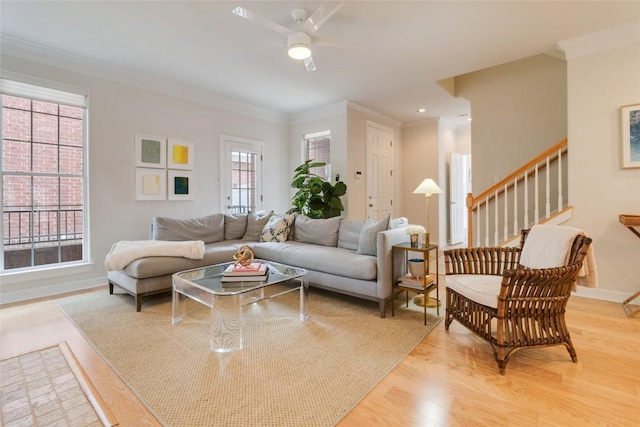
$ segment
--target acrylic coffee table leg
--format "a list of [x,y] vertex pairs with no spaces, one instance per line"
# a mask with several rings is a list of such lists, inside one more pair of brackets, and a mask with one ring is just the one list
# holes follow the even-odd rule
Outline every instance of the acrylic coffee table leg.
[[223,353],[242,349],[242,321],[240,295],[230,295],[226,296],[215,296],[211,308],[211,328],[210,349],[211,351]]
[[307,303],[308,300],[309,286],[308,282],[300,278],[300,320],[304,320],[308,318]]
[[185,302],[186,296],[178,291],[174,288],[172,292],[172,324],[175,325],[184,319],[186,312],[186,306]]

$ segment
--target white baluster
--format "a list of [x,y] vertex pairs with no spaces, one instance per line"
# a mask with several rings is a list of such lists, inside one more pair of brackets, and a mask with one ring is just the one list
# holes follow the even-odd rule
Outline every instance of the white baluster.
[[535,190],[534,199],[534,224],[538,224],[539,222],[539,190],[538,185],[539,187],[538,174],[538,166],[536,163],[535,167],[534,182],[534,192]]
[[563,204],[562,183],[563,183],[562,176],[562,149],[559,149],[558,152],[558,161],[557,159],[558,165],[558,212],[560,212],[563,208]]
[[504,190],[504,211],[503,230],[504,240],[506,241],[508,238],[508,202],[507,191],[508,187],[507,183],[505,183]]
[[528,192],[528,171],[525,171],[524,182],[524,225],[522,225],[526,228],[529,227],[530,222],[529,224]]
[[[518,232],[518,193],[517,189],[518,183],[517,175],[514,179],[514,216],[513,233],[514,237]],[[526,172],[525,174],[525,180],[526,178]]]
[[545,173],[546,181],[545,192],[546,190],[545,199],[545,207],[546,215],[545,219],[550,217],[550,179],[549,181],[550,175],[549,156],[547,156],[546,161],[546,168]]
[[485,199],[485,246],[488,247],[489,245],[489,232],[488,234],[489,226],[489,202],[488,195]]
[[494,246],[498,246],[499,240],[499,214],[498,216],[499,208],[498,192],[496,188],[496,190],[494,194]]

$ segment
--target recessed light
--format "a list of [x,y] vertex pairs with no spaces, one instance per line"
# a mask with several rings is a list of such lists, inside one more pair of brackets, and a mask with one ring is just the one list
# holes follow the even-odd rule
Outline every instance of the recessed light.
[[417,112],[422,113],[426,112],[426,109],[424,108],[419,108],[417,111]]

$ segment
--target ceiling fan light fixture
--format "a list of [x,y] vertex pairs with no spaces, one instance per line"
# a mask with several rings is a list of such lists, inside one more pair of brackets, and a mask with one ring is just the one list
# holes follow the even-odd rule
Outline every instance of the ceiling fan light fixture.
[[287,40],[288,50],[288,54],[291,58],[299,60],[303,60],[309,58],[311,55],[311,51],[310,46],[311,40],[309,35],[303,32],[299,32],[288,35]]

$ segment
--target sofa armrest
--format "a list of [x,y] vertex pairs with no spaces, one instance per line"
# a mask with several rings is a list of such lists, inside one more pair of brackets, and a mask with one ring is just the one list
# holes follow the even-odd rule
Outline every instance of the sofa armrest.
[[408,241],[408,236],[405,230],[406,226],[398,228],[386,230],[378,233],[377,240],[377,297],[386,299],[392,295],[392,262],[396,263],[395,264],[396,271],[400,272],[403,268],[403,253],[397,252],[394,260],[392,260],[392,246]]

